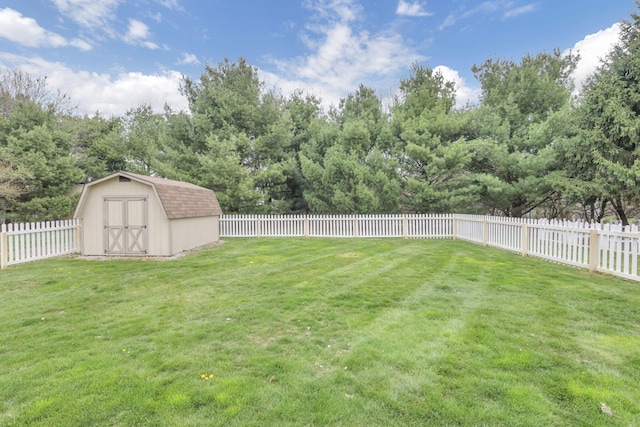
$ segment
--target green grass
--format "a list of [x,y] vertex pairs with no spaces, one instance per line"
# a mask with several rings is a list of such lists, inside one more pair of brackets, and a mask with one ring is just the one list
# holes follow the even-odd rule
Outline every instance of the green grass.
[[[219,425],[230,426],[341,426],[505,425],[510,426],[640,426],[640,284],[466,243],[442,240],[360,239],[240,239],[172,261],[55,259],[20,265],[0,272],[0,425],[67,426]],[[601,402],[613,409],[614,417],[602,413]],[[201,379],[201,374],[214,374],[211,380]]]

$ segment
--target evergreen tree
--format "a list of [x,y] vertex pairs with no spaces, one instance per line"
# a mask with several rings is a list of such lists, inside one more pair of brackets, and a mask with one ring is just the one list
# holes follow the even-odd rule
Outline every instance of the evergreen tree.
[[640,199],[640,15],[633,13],[630,21],[622,21],[619,42],[609,53],[598,68],[587,80],[583,88],[577,113],[577,121],[581,131],[571,147],[574,154],[569,159],[568,164],[573,167],[573,177],[581,184],[585,191],[585,196],[595,200],[600,200],[603,206],[608,202],[624,225],[629,223],[628,208],[637,204]]
[[454,111],[455,97],[454,83],[446,81],[442,75],[427,67],[413,65],[410,78],[401,81],[400,88],[401,95],[393,110],[393,132],[398,142],[399,155],[401,170],[405,183],[402,203],[405,210],[423,213],[435,213],[468,211],[477,199],[477,187],[475,183],[481,177],[475,176],[468,171],[472,153],[466,139],[468,122],[468,111]]
[[390,150],[394,145],[387,118],[382,111],[381,102],[373,90],[361,85],[357,91],[341,100],[339,109],[332,113],[332,120],[316,124],[310,143],[303,148],[301,158],[301,167],[307,183],[304,195],[311,211],[318,213],[391,213],[397,211],[401,184],[397,173],[398,165]]
[[558,194],[554,182],[562,166],[558,159],[553,139],[562,134],[562,121],[569,106],[573,84],[570,76],[579,58],[571,54],[563,55],[557,50],[551,54],[525,55],[520,62],[497,60],[488,60],[482,65],[473,67],[473,72],[482,85],[481,105],[474,117],[473,131],[477,146],[471,170],[495,177],[493,187],[487,186],[481,198],[486,211],[497,211],[505,215],[519,217],[537,210],[538,215],[558,200]]

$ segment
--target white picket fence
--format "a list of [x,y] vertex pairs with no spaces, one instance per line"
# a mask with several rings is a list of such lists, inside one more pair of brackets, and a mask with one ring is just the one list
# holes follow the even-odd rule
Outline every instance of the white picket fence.
[[[238,237],[283,237],[384,238],[459,239],[565,264],[611,274],[640,282],[638,271],[638,260],[640,256],[640,231],[636,225],[623,229],[620,225],[592,224],[581,222],[555,221],[454,214],[437,215],[223,215],[220,220],[220,234],[221,238]],[[20,224],[2,224],[0,230],[0,269],[15,264],[78,252],[81,229],[80,220]]]
[[619,225],[564,221],[556,221],[469,215],[452,214],[448,215],[312,215],[308,216],[266,215],[223,215],[220,221],[220,237],[357,237],[448,238],[459,239],[560,263],[615,275],[633,280],[640,281],[638,273],[638,258],[640,254],[640,233],[637,226],[623,227]]
[[13,224],[2,224],[0,228],[0,268],[4,268],[10,265],[33,261],[78,252],[78,238],[80,231],[80,220],[66,220],[64,221]]
[[592,224],[584,222],[537,220],[466,215],[455,215],[456,229],[455,238],[520,253],[524,256],[534,256],[559,263],[586,268],[593,272],[597,271],[611,274],[633,280],[640,281],[638,273],[638,259],[640,255],[640,229],[635,225],[623,227],[617,224]]
[[449,238],[453,237],[452,223],[453,215],[222,215],[220,222],[220,237],[332,237],[336,238],[359,237]]

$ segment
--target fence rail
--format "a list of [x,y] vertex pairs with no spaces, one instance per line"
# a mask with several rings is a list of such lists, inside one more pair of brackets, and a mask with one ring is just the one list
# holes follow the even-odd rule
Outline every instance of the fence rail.
[[[220,220],[220,237],[279,237],[384,238],[459,239],[560,263],[640,281],[638,270],[640,254],[640,231],[637,226],[625,227],[617,225],[562,221],[554,221],[457,214],[427,215],[223,215]],[[80,220],[20,224],[2,224],[0,230],[0,269],[15,264],[78,252],[81,227]]]
[[0,228],[0,268],[5,268],[6,266],[78,252],[78,239],[80,224],[79,220],[66,220],[64,221],[13,224],[2,224]]
[[471,215],[452,214],[448,215],[311,215],[307,216],[267,215],[223,215],[220,221],[220,237],[363,237],[448,238],[459,239],[560,263],[615,275],[640,282],[638,271],[638,259],[640,255],[640,233],[637,226],[623,227],[616,224],[592,224],[584,222],[556,221]]
[[337,238],[356,237],[393,237],[416,238],[453,238],[453,215],[222,215],[220,222],[220,237],[333,237]]
[[533,256],[560,263],[588,269],[592,272],[603,272],[633,280],[640,281],[638,273],[638,259],[640,255],[640,230],[634,225],[624,227],[618,224],[605,224],[580,222],[539,220],[466,215],[455,215],[458,232],[455,238],[462,239],[519,253],[525,256]]

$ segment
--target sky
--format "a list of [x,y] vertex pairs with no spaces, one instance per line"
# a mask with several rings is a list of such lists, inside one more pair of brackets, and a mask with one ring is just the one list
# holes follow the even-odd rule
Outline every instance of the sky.
[[0,73],[19,68],[33,77],[46,77],[49,89],[69,95],[79,114],[119,116],[140,105],[149,105],[159,113],[167,103],[173,110],[188,110],[187,100],[180,93],[180,83],[185,75],[198,80],[206,64],[215,66],[226,58],[233,61],[243,58],[257,69],[267,88],[274,89],[287,96],[299,89],[317,95],[325,106],[334,105],[362,84],[374,89],[381,98],[389,98],[396,93],[401,80],[410,76],[411,65],[416,64],[436,69],[457,85],[456,100],[458,106],[479,101],[480,85],[470,69],[491,59],[520,61],[524,55],[545,52],[578,52],[582,58],[574,76],[577,89],[618,39],[620,22],[639,10],[631,0],[230,0],[0,0]]

